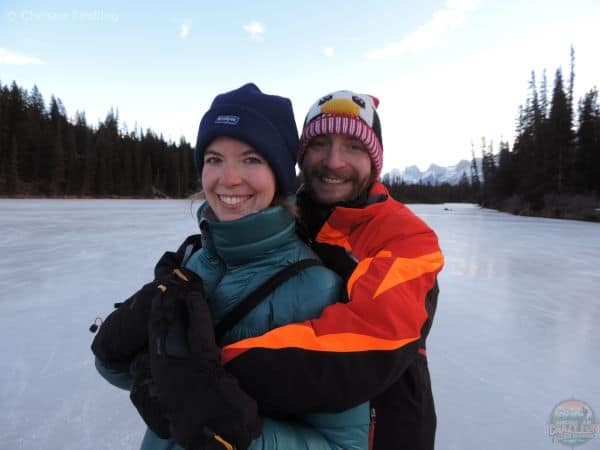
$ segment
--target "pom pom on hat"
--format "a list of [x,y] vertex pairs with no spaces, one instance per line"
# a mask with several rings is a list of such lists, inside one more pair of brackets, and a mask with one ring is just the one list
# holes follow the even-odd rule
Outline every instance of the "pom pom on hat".
[[343,90],[334,92],[319,99],[316,103],[312,105],[306,117],[300,140],[300,148],[297,162],[302,163],[304,153],[311,139],[316,136],[327,134],[339,134],[351,136],[360,140],[368,151],[377,178],[382,171],[383,157],[383,152],[380,121],[376,110],[379,103],[378,99],[369,95]]

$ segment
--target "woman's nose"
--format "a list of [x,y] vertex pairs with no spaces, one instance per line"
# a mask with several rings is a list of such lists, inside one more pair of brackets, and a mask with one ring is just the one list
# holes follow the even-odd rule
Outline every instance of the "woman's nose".
[[221,178],[223,185],[228,186],[236,185],[241,183],[242,178],[240,173],[238,169],[235,165],[231,164],[226,164],[223,169]]

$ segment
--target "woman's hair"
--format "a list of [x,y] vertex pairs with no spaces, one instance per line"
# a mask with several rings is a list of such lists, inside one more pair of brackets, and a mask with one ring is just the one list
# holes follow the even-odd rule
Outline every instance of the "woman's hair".
[[295,217],[296,221],[300,220],[299,210],[296,204],[291,202],[284,196],[276,194],[272,202],[272,206],[279,205],[284,207]]

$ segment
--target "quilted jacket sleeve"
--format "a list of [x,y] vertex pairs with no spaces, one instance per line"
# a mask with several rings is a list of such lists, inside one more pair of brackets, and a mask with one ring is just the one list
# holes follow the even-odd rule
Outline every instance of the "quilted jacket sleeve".
[[130,391],[133,382],[133,378],[129,372],[113,369],[106,367],[99,358],[95,357],[95,366],[99,374],[106,380],[111,384],[121,389],[125,390]]

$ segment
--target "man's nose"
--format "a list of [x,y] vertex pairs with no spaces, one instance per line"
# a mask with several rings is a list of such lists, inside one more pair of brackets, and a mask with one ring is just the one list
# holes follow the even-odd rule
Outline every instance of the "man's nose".
[[324,163],[327,168],[333,169],[337,169],[345,166],[346,163],[342,147],[337,143],[334,142],[331,146],[325,158]]

